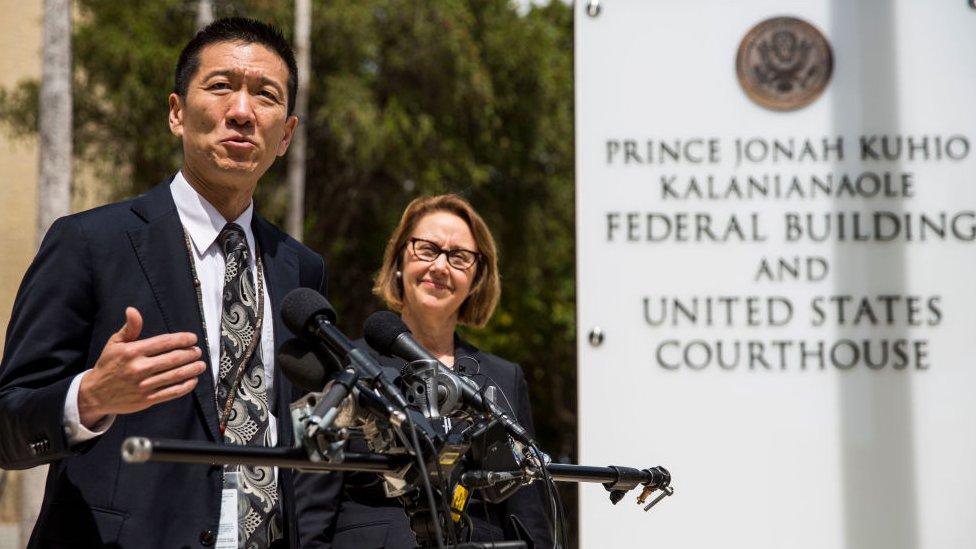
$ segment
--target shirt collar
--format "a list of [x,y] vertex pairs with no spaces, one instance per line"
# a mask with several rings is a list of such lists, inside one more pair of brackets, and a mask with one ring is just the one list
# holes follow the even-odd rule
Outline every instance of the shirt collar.
[[[170,185],[170,189],[182,224],[194,245],[195,250],[198,256],[203,256],[211,246],[215,243],[220,232],[228,222],[215,207],[211,204],[191,186],[180,171],[175,176]],[[241,215],[233,222],[241,226],[245,234],[250,250],[255,250],[254,236],[251,226],[253,214],[253,200]]]

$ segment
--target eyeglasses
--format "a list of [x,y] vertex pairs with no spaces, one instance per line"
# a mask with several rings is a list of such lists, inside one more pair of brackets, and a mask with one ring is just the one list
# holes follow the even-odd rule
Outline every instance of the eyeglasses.
[[430,262],[436,261],[441,254],[445,254],[449,265],[454,268],[460,270],[466,270],[480,260],[481,254],[477,252],[461,248],[449,249],[443,249],[433,242],[424,239],[412,237],[409,240],[413,254],[419,259],[423,261]]

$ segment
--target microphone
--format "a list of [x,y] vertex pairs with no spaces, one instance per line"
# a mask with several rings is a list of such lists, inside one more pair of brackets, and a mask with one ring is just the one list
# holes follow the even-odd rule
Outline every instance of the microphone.
[[330,353],[325,361],[312,348],[300,340],[293,338],[284,343],[278,353],[277,360],[286,378],[298,387],[310,392],[321,391],[329,381],[334,381],[331,387],[325,392],[312,409],[308,418],[306,436],[314,437],[316,433],[332,424],[339,412],[340,406],[358,379],[358,374],[352,369],[343,370],[336,359]]
[[[291,338],[282,345],[277,356],[277,360],[281,367],[286,378],[296,386],[306,391],[313,392],[321,391],[324,386],[338,375],[337,384],[344,386],[343,371],[337,359],[330,353],[317,352],[311,345],[297,338]],[[405,416],[386,398],[376,393],[359,381],[355,381],[351,391],[358,404],[362,406],[369,412],[398,426],[405,420]],[[309,419],[318,422],[328,419],[328,409],[340,407],[333,397],[329,399],[323,398],[314,409]],[[326,427],[328,423],[319,427]]]
[[325,297],[314,290],[300,287],[289,292],[282,301],[281,312],[284,323],[297,336],[311,343],[321,344],[332,353],[347,360],[351,367],[364,379],[370,382],[402,408],[407,406],[404,396],[383,373],[382,368],[368,353],[355,347],[349,339],[334,325],[336,313]]
[[[364,337],[369,345],[382,354],[396,356],[409,362],[422,360],[440,362],[414,339],[411,332],[398,315],[389,311],[378,311],[369,316],[364,326]],[[536,444],[527,431],[510,417],[495,403],[483,398],[476,387],[468,380],[460,377],[449,368],[441,363],[442,369],[438,374],[451,380],[460,388],[462,400],[478,412],[496,417],[514,439],[534,448]]]
[[330,353],[318,352],[308,344],[297,338],[291,338],[281,345],[277,357],[277,362],[286,378],[294,385],[307,392],[319,392],[332,377],[340,372],[342,368],[337,359]]

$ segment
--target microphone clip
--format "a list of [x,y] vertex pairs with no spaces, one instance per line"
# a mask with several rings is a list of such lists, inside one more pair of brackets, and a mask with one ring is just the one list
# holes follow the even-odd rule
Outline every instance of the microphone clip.
[[330,425],[321,426],[315,410],[325,398],[327,391],[309,393],[290,405],[294,441],[293,448],[304,448],[311,462],[342,463],[345,458],[344,452],[347,440],[352,436],[350,430],[344,426],[336,426],[335,423],[346,424],[350,422],[350,416],[356,411],[343,409],[338,410],[338,417],[333,415],[330,421]]
[[452,415],[462,407],[462,390],[460,385],[461,381],[455,376],[450,375],[446,366],[436,360],[426,359],[420,359],[408,363],[402,368],[400,379],[405,395],[408,404],[419,408],[425,416],[432,419]]

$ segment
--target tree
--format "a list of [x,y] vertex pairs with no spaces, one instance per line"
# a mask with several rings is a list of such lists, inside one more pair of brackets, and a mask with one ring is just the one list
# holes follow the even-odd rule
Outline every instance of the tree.
[[213,4],[212,0],[198,0],[196,23],[196,29],[200,30],[207,26],[214,20],[213,11]]
[[287,216],[287,231],[300,242],[303,238],[304,208],[306,173],[308,93],[310,66],[310,49],[311,5],[310,0],[295,0],[295,38],[294,47],[298,72],[298,86],[294,113],[300,121],[295,131],[288,155],[288,182],[289,198]]
[[556,456],[575,457],[575,428],[574,219],[572,94],[572,15],[570,7],[556,2],[522,16],[504,0],[466,2],[332,1],[318,9],[312,35],[323,37],[313,46],[313,73],[322,76],[311,90],[307,242],[324,252],[334,267],[332,287],[341,289],[333,298],[354,333],[379,302],[366,300],[385,240],[407,202],[421,193],[453,191],[468,197],[492,227],[500,246],[504,292],[500,309],[488,329],[466,333],[477,344],[521,363],[526,369],[536,410],[555,411],[539,424],[540,436]]
[[[70,0],[45,0],[44,7],[42,78],[39,88],[38,132],[39,136],[39,165],[37,235],[38,246],[55,219],[69,214],[70,205],[72,170],[72,60],[71,49],[72,5]],[[28,540],[40,509],[47,467],[26,471],[22,476],[21,509],[20,535],[22,540]]]
[[45,0],[44,11],[42,78],[39,90],[38,132],[39,136],[39,171],[37,237],[39,245],[49,227],[56,219],[69,213],[72,170],[72,62],[71,49],[72,9],[70,0]]

